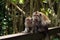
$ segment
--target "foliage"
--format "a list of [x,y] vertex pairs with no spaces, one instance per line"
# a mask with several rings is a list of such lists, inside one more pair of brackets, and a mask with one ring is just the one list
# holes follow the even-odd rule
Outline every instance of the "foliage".
[[[12,34],[13,33],[21,32],[23,29],[24,28],[24,21],[26,16],[30,15],[31,16],[33,12],[37,10],[40,11],[46,14],[46,16],[48,16],[50,18],[51,21],[51,28],[52,26],[59,26],[60,25],[60,21],[59,20],[60,20],[60,18],[58,18],[59,16],[58,15],[60,15],[60,12],[58,12],[59,11],[59,8],[60,6],[59,6],[59,3],[60,1],[59,0],[50,0],[50,1],[49,0],[39,0],[37,1],[37,0],[18,0],[18,1],[17,0],[0,0],[0,35],[7,35],[7,34]],[[55,8],[56,5],[55,4],[57,4],[57,7]],[[55,9],[58,10],[58,11],[55,11]],[[56,14],[55,12],[57,12]],[[25,15],[24,13],[26,13]],[[24,15],[23,15],[24,14]]]
[[20,5],[21,4],[24,4],[24,0],[19,0]]
[[10,1],[15,3],[24,4],[24,0],[17,0],[19,1],[15,0],[10,0]]
[[51,39],[52,40],[60,40],[60,38],[57,36],[56,36]]

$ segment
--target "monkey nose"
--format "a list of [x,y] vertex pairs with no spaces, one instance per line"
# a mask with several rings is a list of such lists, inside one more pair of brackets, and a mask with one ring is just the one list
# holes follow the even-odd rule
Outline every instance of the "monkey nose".
[[36,22],[39,20],[35,19]]

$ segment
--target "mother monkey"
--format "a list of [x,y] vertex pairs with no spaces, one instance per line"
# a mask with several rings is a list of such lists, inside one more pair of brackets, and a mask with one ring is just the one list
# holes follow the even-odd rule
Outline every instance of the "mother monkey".
[[48,32],[48,27],[51,22],[51,20],[47,17],[49,16],[47,16],[43,13],[38,11],[37,14],[38,12],[40,19],[39,17],[40,21],[39,23],[39,27],[38,31],[41,32],[43,31],[43,33],[45,36],[45,40],[50,40],[50,38]]

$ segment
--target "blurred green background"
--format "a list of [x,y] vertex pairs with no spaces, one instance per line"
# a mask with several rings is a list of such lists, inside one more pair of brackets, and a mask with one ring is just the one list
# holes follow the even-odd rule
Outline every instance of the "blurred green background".
[[[32,13],[37,10],[42,12],[46,14],[46,17],[47,15],[50,19],[51,21],[51,25],[50,23],[49,27],[53,27],[60,26],[60,0],[0,0],[0,36],[5,35],[11,34],[18,33],[24,30],[24,23],[25,17],[30,16],[32,16]],[[58,40],[56,37],[55,39],[51,39],[54,40]]]

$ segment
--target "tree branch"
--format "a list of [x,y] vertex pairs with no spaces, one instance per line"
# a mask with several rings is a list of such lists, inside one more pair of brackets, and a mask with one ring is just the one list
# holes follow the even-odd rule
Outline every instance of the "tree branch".
[[25,15],[25,12],[18,6],[12,2],[8,2],[14,6],[21,12]]

